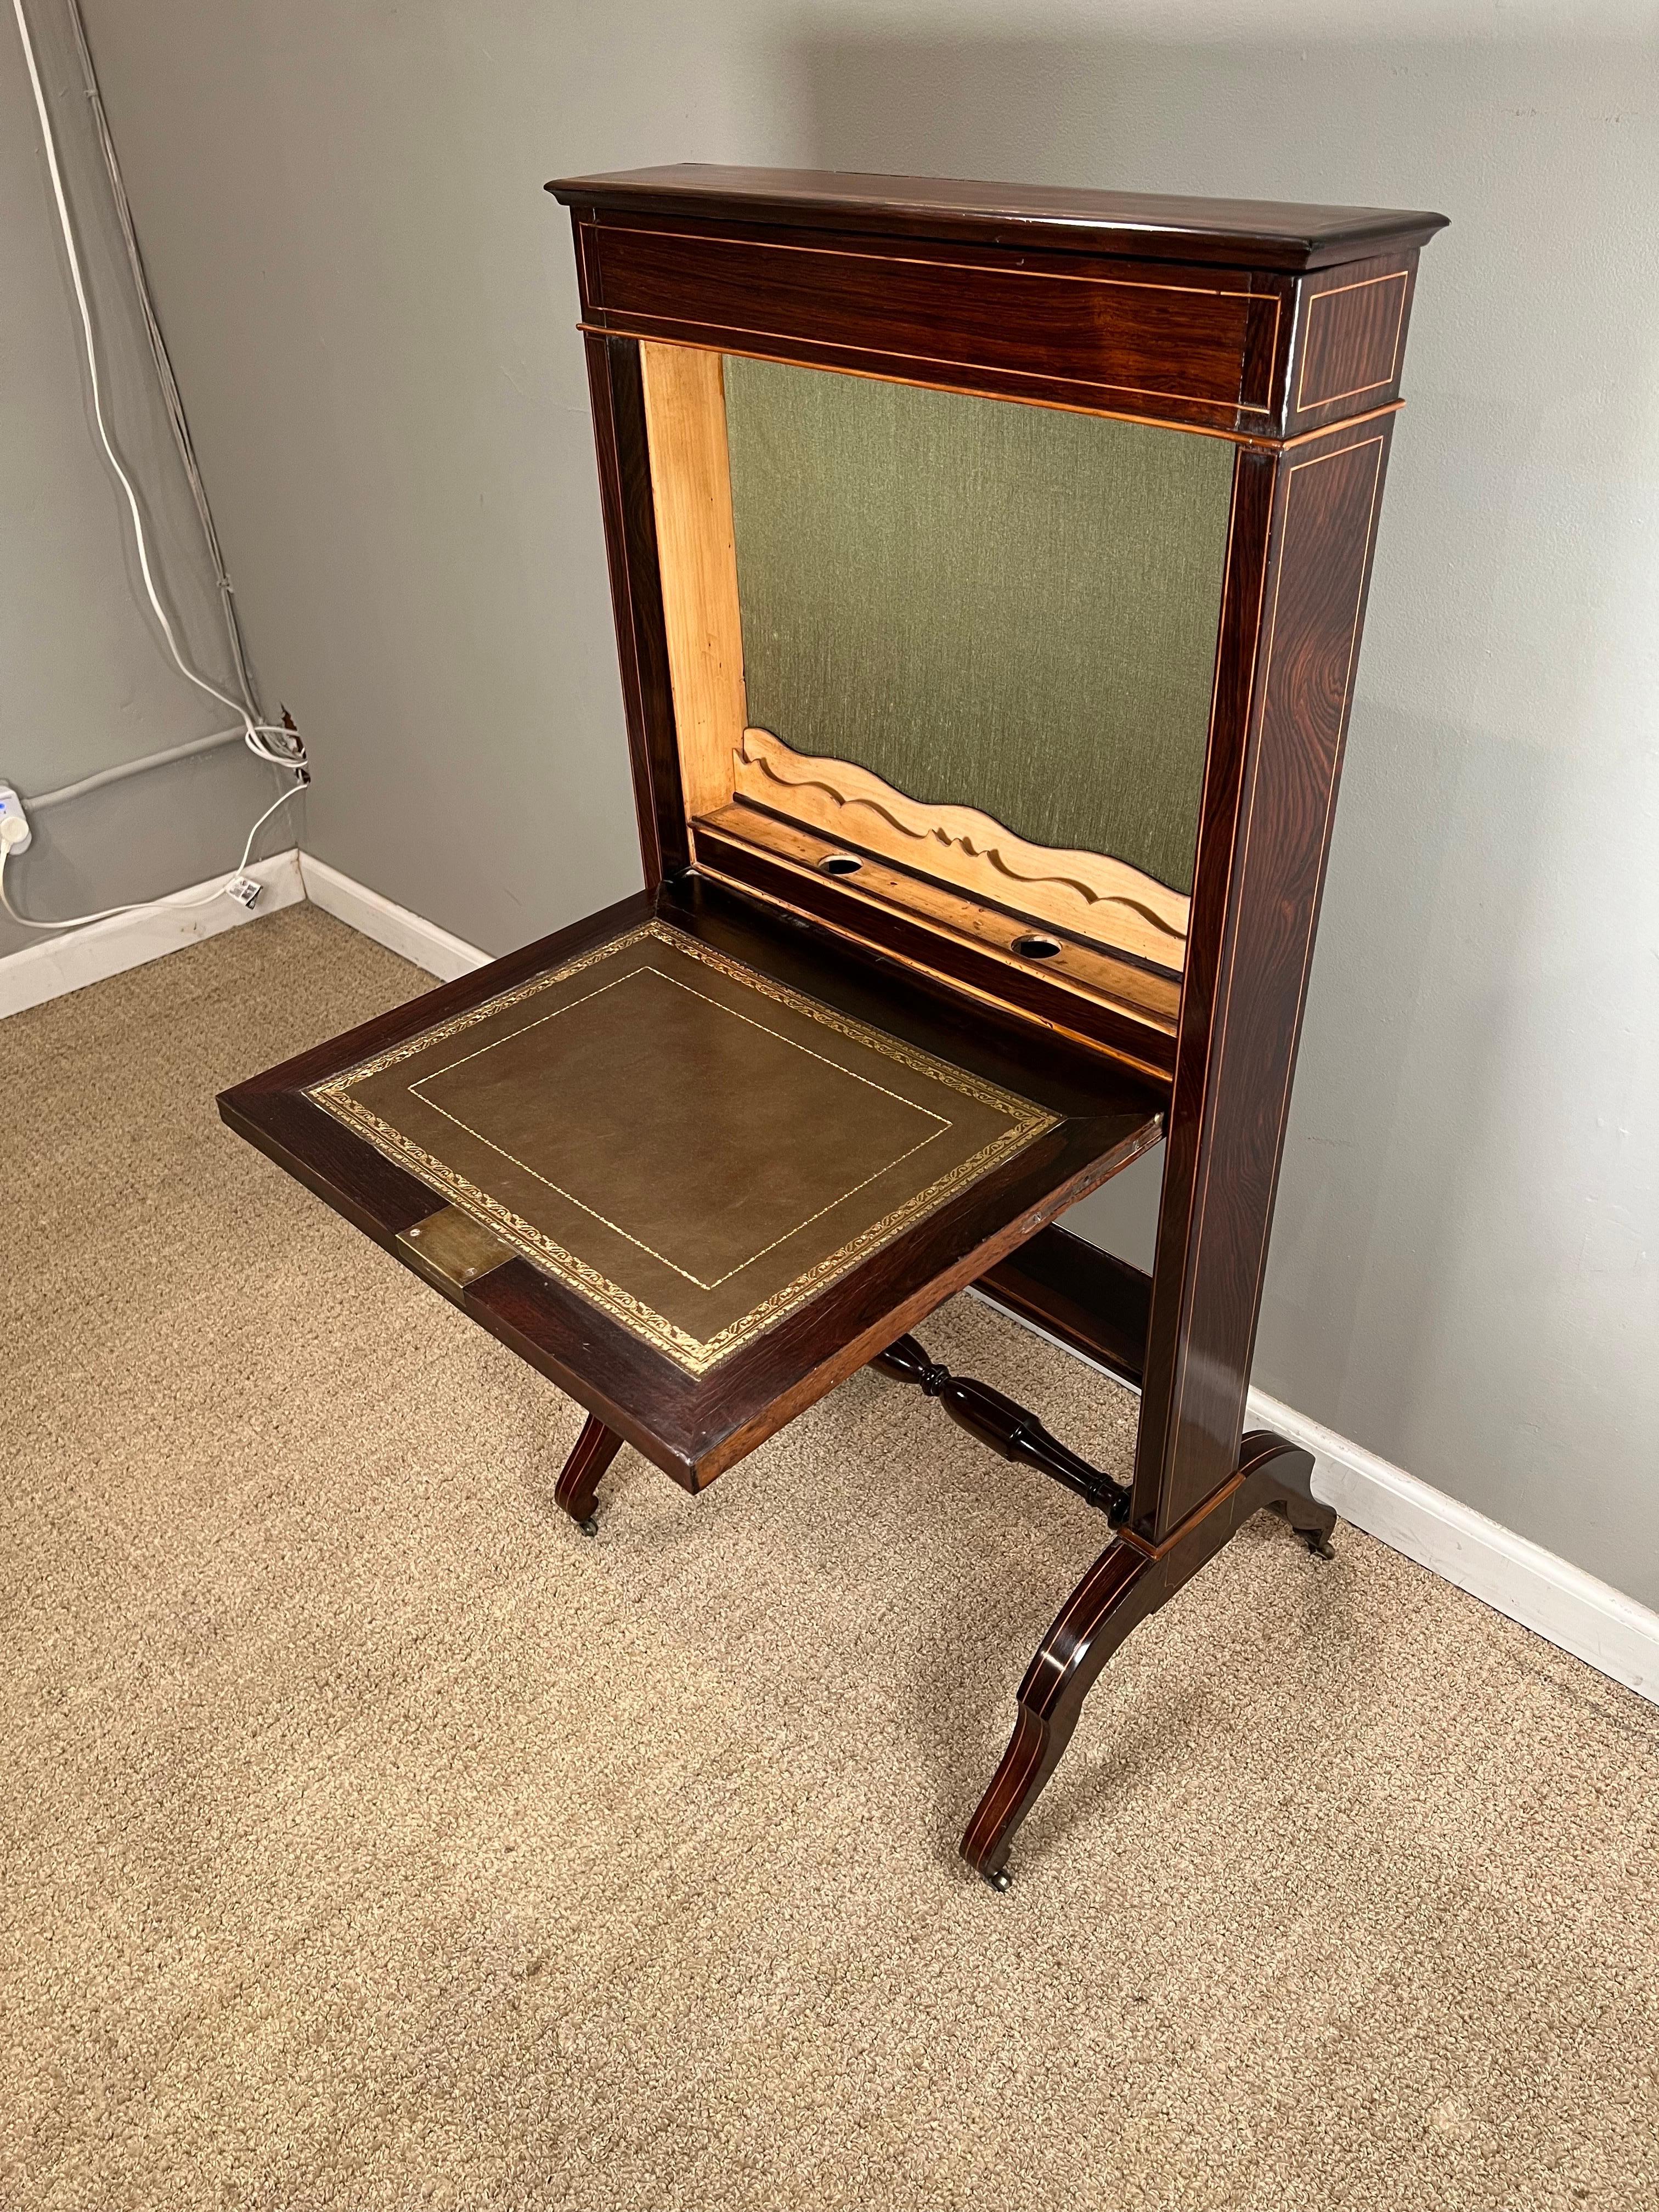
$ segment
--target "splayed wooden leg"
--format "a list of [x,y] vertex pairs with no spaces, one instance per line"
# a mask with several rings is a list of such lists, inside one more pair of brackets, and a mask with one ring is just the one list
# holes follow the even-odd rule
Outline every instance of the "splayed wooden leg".
[[1088,1692],[1108,1660],[1138,1625],[1160,1607],[1225,1543],[1244,1520],[1265,1505],[1282,1509],[1310,1546],[1327,1556],[1335,1513],[1313,1498],[1309,1484],[1312,1456],[1270,1432],[1256,1431],[1243,1437],[1239,1468],[1228,1483],[1157,1550],[1127,1534],[1103,1553],[1066,1601],[1042,1642],[1019,1687],[1016,1724],[1006,1751],[964,1834],[960,1848],[964,1860],[1000,1891],[1009,1886],[1006,1863],[1012,1839],[1067,1747]]
[[555,1492],[555,1501],[589,1536],[597,1534],[596,1500],[599,1484],[623,1442],[623,1437],[594,1417],[590,1415],[562,1470]]
[[1007,1887],[1006,1863],[1013,1838],[1070,1741],[1088,1691],[1107,1660],[1133,1630],[1162,1600],[1158,1565],[1134,1547],[1120,1540],[1103,1552],[1066,1603],[1039,1647],[1019,1687],[1016,1725],[1007,1749],[963,1838],[960,1851],[968,1863],[1000,1889]]

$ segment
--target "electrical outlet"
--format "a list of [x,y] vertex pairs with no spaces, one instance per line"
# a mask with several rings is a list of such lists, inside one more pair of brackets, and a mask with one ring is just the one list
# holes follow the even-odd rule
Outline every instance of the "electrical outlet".
[[8,784],[0,781],[0,823],[9,820],[21,825],[21,836],[13,831],[6,841],[7,850],[15,854],[27,850],[32,841],[32,833],[20,799],[15,790]]

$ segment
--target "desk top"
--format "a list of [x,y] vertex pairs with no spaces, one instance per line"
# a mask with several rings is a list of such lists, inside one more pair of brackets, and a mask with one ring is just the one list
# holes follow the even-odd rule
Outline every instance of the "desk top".
[[750,168],[690,162],[550,181],[546,189],[567,204],[809,228],[853,230],[1163,259],[1287,270],[1308,270],[1427,240],[1449,220],[1434,211],[1198,198],[849,172]]
[[691,1375],[706,1372],[1059,1122],[1056,1114],[839,1012],[655,919],[313,1086],[307,1096],[533,1265],[586,1297]]
[[700,1487],[1162,1134],[1166,1093],[1133,1071],[720,889],[687,881],[628,900],[240,1085],[219,1101],[224,1119],[688,1487]]

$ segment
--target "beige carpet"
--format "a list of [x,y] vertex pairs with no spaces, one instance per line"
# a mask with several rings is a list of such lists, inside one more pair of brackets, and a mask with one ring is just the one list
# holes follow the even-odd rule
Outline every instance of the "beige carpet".
[[[554,1511],[551,1490],[576,1409],[216,1123],[216,1089],[416,990],[425,979],[325,917],[298,908],[5,1023],[0,1035],[4,1175],[3,1892],[0,1896],[0,2206],[32,2207],[925,2208],[1639,2208],[1659,2204],[1659,1712],[1346,1528],[1328,1568],[1261,1517],[1114,1662],[998,1896],[958,1870],[955,1838],[1000,1749],[1029,1648],[1102,1540],[1102,1523],[1060,1492],[989,1457],[901,1386],[866,1373],[694,1503],[630,1453],[617,1462],[592,1544]],[[1127,1449],[1131,1401],[967,1299],[922,1332],[930,1346],[1042,1407],[1061,1433],[1108,1456]]]

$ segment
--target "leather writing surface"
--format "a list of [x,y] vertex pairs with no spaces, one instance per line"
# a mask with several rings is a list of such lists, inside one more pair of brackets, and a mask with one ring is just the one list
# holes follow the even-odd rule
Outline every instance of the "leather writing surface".
[[660,922],[652,922],[313,1089],[313,1099],[522,1254],[698,1373],[802,1304],[883,1243],[1056,1124],[1048,1111],[802,995]]

